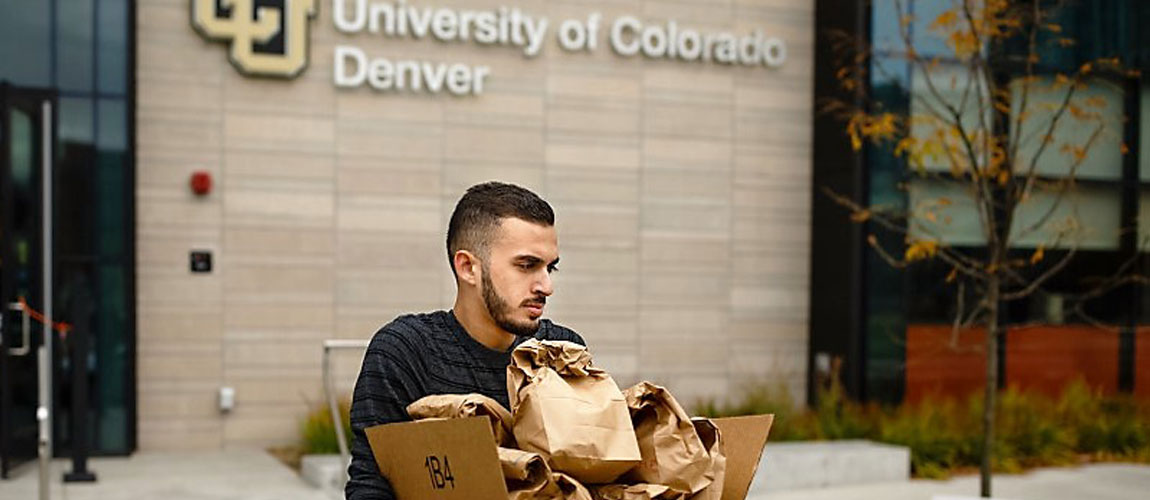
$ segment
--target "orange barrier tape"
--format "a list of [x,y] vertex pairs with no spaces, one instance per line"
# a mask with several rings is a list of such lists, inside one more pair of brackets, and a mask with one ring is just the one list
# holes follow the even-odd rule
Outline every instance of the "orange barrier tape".
[[48,324],[54,329],[63,334],[67,334],[72,329],[72,325],[66,322],[60,321],[52,321],[42,313],[31,308],[26,301],[24,297],[19,297],[18,301],[25,312],[32,319],[42,324]]

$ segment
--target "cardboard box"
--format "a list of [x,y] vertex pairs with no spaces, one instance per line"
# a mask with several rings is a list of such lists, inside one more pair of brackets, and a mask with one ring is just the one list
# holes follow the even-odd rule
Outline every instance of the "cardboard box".
[[[506,500],[508,496],[491,427],[485,416],[461,419],[429,420],[381,425],[366,429],[366,434],[381,473],[390,480],[400,500]],[[773,419],[773,414],[712,419],[721,431],[723,450],[727,458],[726,472],[722,500],[744,500],[759,463]]]

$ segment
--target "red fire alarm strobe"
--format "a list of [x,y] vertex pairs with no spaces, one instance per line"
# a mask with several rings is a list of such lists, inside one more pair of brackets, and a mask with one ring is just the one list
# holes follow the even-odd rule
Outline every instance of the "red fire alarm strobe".
[[212,182],[211,173],[204,171],[197,171],[192,173],[190,180],[190,185],[192,192],[198,196],[204,196],[210,193],[212,186]]

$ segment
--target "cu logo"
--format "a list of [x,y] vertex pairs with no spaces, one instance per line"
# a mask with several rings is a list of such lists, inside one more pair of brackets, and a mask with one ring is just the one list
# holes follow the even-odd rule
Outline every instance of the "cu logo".
[[316,11],[315,0],[191,0],[192,26],[204,37],[211,40],[230,42],[229,59],[240,72],[251,75],[270,76],[293,78],[299,75],[307,66],[309,19],[314,18]]

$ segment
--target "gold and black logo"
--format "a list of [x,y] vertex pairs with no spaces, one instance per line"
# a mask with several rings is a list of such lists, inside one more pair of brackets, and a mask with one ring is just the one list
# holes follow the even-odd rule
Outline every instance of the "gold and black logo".
[[214,40],[230,42],[229,60],[240,72],[251,75],[295,78],[307,67],[308,54],[309,20],[315,17],[317,0],[191,0],[192,25],[203,37]]

